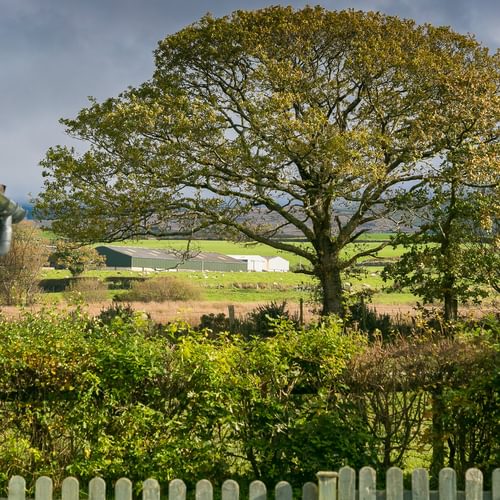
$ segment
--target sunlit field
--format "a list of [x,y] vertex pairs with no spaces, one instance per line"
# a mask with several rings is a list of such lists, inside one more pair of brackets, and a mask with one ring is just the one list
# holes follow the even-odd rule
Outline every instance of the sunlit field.
[[[317,299],[317,280],[309,275],[297,271],[308,267],[308,263],[302,258],[291,253],[278,250],[262,244],[248,244],[217,240],[194,240],[189,243],[190,252],[212,252],[224,254],[243,254],[269,256],[278,255],[290,261],[290,268],[296,272],[221,272],[169,271],[168,275],[174,275],[177,279],[190,282],[201,290],[200,302],[244,304],[288,301],[289,304],[298,304],[301,300],[306,304],[313,304]],[[393,247],[389,245],[378,252],[376,257],[366,257],[355,267],[355,272],[343,277],[347,294],[352,296],[354,300],[359,300],[360,294],[364,295],[364,300],[380,311],[390,311],[409,310],[417,304],[417,297],[404,290],[396,292],[391,289],[391,282],[384,282],[381,276],[384,264],[398,258],[405,251],[402,246]],[[170,249],[181,250],[187,247],[188,242],[184,240],[165,240],[143,239],[113,243],[114,246],[127,246],[166,250]],[[164,276],[166,272],[117,270],[103,270],[87,271],[81,276],[98,278],[104,281],[112,277],[147,277]],[[347,248],[346,255],[351,254],[359,249],[375,248],[390,238],[390,234],[380,233],[363,234],[363,242]],[[41,303],[65,303],[68,299],[68,295],[61,292],[42,293]],[[41,279],[58,279],[71,277],[70,272],[65,270],[43,269]],[[125,291],[124,290],[107,290],[107,295],[109,302]],[[305,243],[288,242],[292,245],[309,245]],[[50,232],[44,233],[48,239],[54,238]],[[486,304],[494,303],[497,297],[492,297]]]

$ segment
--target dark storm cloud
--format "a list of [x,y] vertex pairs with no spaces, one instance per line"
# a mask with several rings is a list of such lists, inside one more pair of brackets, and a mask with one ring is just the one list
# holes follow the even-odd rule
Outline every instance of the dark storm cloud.
[[464,0],[402,0],[368,1],[355,1],[329,2],[343,8],[353,7],[368,10],[379,10],[385,13],[413,19],[420,23],[427,22],[436,25],[443,25],[450,26],[456,31],[463,33],[469,33],[477,35],[477,39],[494,50],[500,45],[500,30],[498,26],[500,19],[500,3],[495,0],[480,0],[476,1]]
[[11,196],[25,198],[28,192],[37,193],[42,183],[38,163],[50,145],[69,142],[58,122],[59,117],[72,117],[86,104],[88,94],[101,99],[117,94],[129,85],[136,85],[149,78],[153,70],[153,54],[157,41],[193,22],[209,11],[217,17],[237,9],[253,9],[280,3],[301,7],[307,3],[319,3],[329,9],[349,8],[378,11],[414,19],[418,22],[452,26],[456,31],[474,33],[481,42],[493,49],[500,45],[500,31],[497,26],[500,16],[500,2],[485,0],[470,2],[460,0],[359,0],[271,2],[267,1],[191,0],[0,0],[0,107],[2,114],[0,125],[0,182],[8,185]]

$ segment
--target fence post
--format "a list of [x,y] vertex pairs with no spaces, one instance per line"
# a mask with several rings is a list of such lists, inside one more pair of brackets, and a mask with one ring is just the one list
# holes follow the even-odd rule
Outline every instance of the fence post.
[[318,488],[316,484],[312,482],[308,482],[303,485],[302,492],[302,500],[318,500]]
[[465,496],[466,500],[482,500],[483,496],[483,475],[481,471],[475,468],[471,468],[466,471],[465,492]]
[[363,467],[359,473],[359,500],[376,500],[376,474],[375,470],[371,467]]
[[338,473],[331,471],[321,471],[316,474],[318,479],[318,500],[337,500],[337,493]]
[[143,482],[142,500],[160,500],[160,486],[157,480],[149,478]]
[[42,477],[38,478],[35,484],[35,500],[52,500],[53,490],[53,484],[51,478],[44,476],[40,476]]
[[392,467],[388,469],[386,476],[386,500],[403,500],[404,496],[403,473],[401,469],[397,467]]
[[9,480],[8,491],[8,500],[25,500],[25,494],[26,486],[25,479],[20,476],[14,476]]
[[239,486],[237,482],[233,480],[225,480],[222,486],[222,490],[221,499],[224,500],[239,500]]
[[443,468],[439,474],[439,500],[457,500],[456,472],[451,468]]
[[102,478],[96,477],[89,481],[89,500],[106,500],[106,483]]
[[356,473],[354,469],[348,466],[344,466],[339,470],[338,489],[338,500],[355,500],[356,491]]
[[115,487],[115,500],[132,500],[132,482],[127,478],[121,478],[116,481]]
[[195,500],[213,500],[213,487],[209,480],[204,479],[197,482],[196,487]]
[[285,481],[281,481],[276,485],[275,490],[275,500],[292,500],[293,496],[292,488],[290,484]]
[[304,302],[303,298],[300,298],[299,301],[299,322],[300,326],[303,326],[304,322]]
[[229,325],[231,329],[234,325],[235,321],[235,306],[233,305],[228,305],[228,315]]
[[492,475],[492,500],[500,500],[500,468],[496,468],[493,472]]
[[430,500],[429,483],[429,479],[428,472],[422,468],[418,468],[413,471],[412,478],[412,500]]
[[249,491],[249,500],[266,500],[267,496],[267,490],[265,485],[262,481],[257,480],[250,482]]
[[360,298],[360,302],[361,316],[362,314],[361,321],[361,329],[364,331],[366,331],[366,308],[365,304],[364,295],[361,295]]
[[62,500],[79,500],[79,484],[78,480],[74,477],[67,477],[62,481],[61,496]]
[[178,479],[173,479],[175,480],[170,481],[169,485],[168,494],[168,500],[186,500],[186,485],[182,480]]

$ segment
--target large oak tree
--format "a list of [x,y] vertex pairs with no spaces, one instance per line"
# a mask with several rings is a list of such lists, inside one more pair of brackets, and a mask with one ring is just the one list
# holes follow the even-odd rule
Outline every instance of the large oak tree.
[[[343,313],[342,275],[361,258],[376,251],[360,248],[346,255],[344,248],[357,241],[369,222],[382,218],[396,218],[404,222],[403,207],[396,203],[410,187],[434,178],[436,159],[446,155],[452,135],[459,144],[461,134],[484,126],[483,113],[491,113],[491,103],[498,99],[498,62],[470,36],[460,35],[445,27],[418,26],[414,22],[371,12],[343,11],[331,12],[315,6],[297,10],[286,7],[272,7],[252,12],[239,11],[222,18],[207,17],[160,42],[156,52],[156,70],[151,80],[102,103],[94,101],[73,120],[63,120],[69,134],[90,144],[83,154],[62,146],[50,149],[43,163],[46,185],[37,203],[40,215],[55,218],[54,230],[79,241],[114,240],[143,235],[187,235],[208,227],[215,228],[297,254],[310,263],[308,271],[318,277],[323,291],[323,313]],[[277,237],[291,227],[309,243],[296,246]],[[350,209],[347,216],[338,209],[344,205]]]

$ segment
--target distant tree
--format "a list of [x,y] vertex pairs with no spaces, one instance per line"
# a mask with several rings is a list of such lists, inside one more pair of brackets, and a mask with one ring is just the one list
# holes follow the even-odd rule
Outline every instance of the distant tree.
[[43,238],[40,230],[30,222],[23,222],[14,225],[10,250],[6,255],[0,257],[0,303],[7,305],[27,305],[35,302],[39,289],[40,271],[47,261],[48,252],[47,243]]
[[[438,181],[439,175],[431,166],[448,151],[451,132],[458,143],[465,133],[472,144],[475,130],[487,125],[482,115],[498,112],[498,61],[471,36],[457,34],[447,28],[422,25],[372,12],[348,11],[330,12],[318,6],[298,10],[278,6],[250,12],[239,11],[218,20],[208,16],[161,41],[156,52],[156,70],[151,80],[101,104],[94,100],[73,119],[63,120],[70,136],[91,143],[85,154],[60,146],[50,149],[42,163],[46,184],[36,206],[41,217],[54,219],[53,230],[79,241],[113,241],[141,235],[168,236],[190,235],[208,227],[297,254],[311,265],[300,271],[314,275],[321,281],[323,314],[344,314],[342,275],[360,259],[381,249],[386,243],[370,249],[359,247],[347,254],[344,250],[366,231],[366,224],[385,217],[405,223],[404,206],[396,195],[414,183]],[[293,227],[310,245],[296,245],[279,239],[280,234]]]
[[99,254],[93,247],[87,246],[79,246],[67,241],[59,240],[56,244],[56,249],[51,255],[51,260],[56,266],[69,270],[73,276],[77,276],[90,269],[97,269],[105,266],[105,257]]
[[[392,278],[401,286],[406,286],[426,303],[443,302],[443,316],[446,321],[455,321],[458,317],[458,305],[460,301],[478,303],[490,294],[492,289],[500,292],[500,237],[499,233],[500,213],[500,166],[496,163],[487,168],[482,163],[480,174],[472,165],[465,165],[470,157],[462,151],[456,151],[444,161],[439,174],[438,182],[425,186],[418,195],[423,204],[414,211],[420,222],[417,233],[403,235],[397,240],[409,249],[397,262],[386,267],[383,274],[386,279]],[[487,145],[488,149],[498,147],[494,142]],[[497,134],[492,126],[492,133]]]

